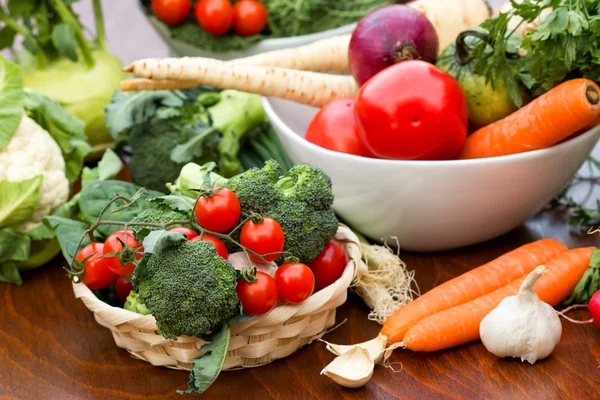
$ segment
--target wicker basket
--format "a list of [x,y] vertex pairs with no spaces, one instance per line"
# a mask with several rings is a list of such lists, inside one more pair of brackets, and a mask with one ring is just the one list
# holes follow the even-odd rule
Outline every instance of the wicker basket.
[[[302,346],[322,337],[335,322],[336,308],[346,301],[348,289],[361,262],[361,253],[359,241],[355,234],[341,224],[334,239],[343,247],[349,261],[343,275],[333,284],[315,293],[301,304],[276,306],[270,313],[231,326],[231,339],[228,353],[223,369],[227,370],[260,366],[291,354]],[[125,349],[135,357],[155,365],[184,370],[191,370],[191,360],[202,354],[197,350],[206,342],[199,338],[182,336],[176,341],[165,339],[158,330],[153,316],[139,314],[117,307],[113,307],[99,300],[85,284],[73,284],[74,294],[93,312],[97,322],[111,330],[117,346]]]

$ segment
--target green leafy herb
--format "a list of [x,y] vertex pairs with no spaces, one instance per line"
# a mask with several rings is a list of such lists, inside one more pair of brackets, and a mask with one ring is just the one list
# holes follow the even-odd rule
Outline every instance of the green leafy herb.
[[211,342],[201,347],[200,350],[203,354],[192,361],[193,367],[190,373],[190,379],[188,383],[188,389],[184,391],[177,391],[181,394],[202,394],[216,379],[221,371],[225,361],[229,345],[231,334],[229,325],[225,325],[220,332],[212,335]]
[[600,250],[596,249],[592,254],[590,261],[589,267],[585,272],[568,298],[564,301],[562,305],[567,306],[575,304],[587,304],[591,298],[600,288]]
[[[522,106],[524,89],[529,90],[535,97],[542,94],[566,80],[581,77],[600,82],[600,42],[600,9],[597,2],[588,0],[532,0],[521,2],[511,0],[512,10],[485,21],[481,26],[489,35],[488,41],[479,43],[476,47],[473,54],[477,59],[474,65],[475,72],[486,77],[490,81],[500,80],[504,82],[515,105]],[[552,9],[549,15],[532,31],[521,40],[510,24],[514,21],[524,20],[519,25],[531,22],[539,18],[544,10],[548,8]],[[511,46],[511,39],[521,42],[518,50]],[[485,51],[489,45],[494,49],[490,52]]]

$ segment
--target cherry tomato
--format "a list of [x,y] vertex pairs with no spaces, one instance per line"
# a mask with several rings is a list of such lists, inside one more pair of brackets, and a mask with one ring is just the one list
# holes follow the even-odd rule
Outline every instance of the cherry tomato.
[[239,280],[236,287],[237,294],[241,301],[243,311],[247,314],[256,316],[264,314],[270,311],[275,307],[278,297],[278,287],[273,278],[264,272],[258,271],[256,275],[257,281],[250,283],[242,279]]
[[275,279],[279,291],[279,295],[281,299],[289,303],[294,304],[300,303],[307,299],[312,293],[315,286],[315,278],[310,268],[303,264],[299,263],[283,264],[278,268],[275,275]]
[[76,259],[82,262],[85,258],[90,257],[84,264],[84,272],[82,282],[91,289],[102,289],[107,287],[114,283],[118,276],[118,275],[110,270],[106,258],[99,258],[103,253],[104,243],[93,243],[86,246],[77,254]]
[[244,0],[236,2],[233,8],[233,20],[232,22],[234,31],[241,36],[251,36],[260,33],[265,28],[267,21],[267,10],[265,6],[259,2],[254,0]]
[[[123,247],[119,240],[126,244],[127,248],[131,248],[139,246],[139,242],[135,240],[132,231],[127,231],[127,235],[123,229],[110,235],[106,240],[104,244],[104,254],[121,252]],[[110,269],[115,273],[122,276],[128,276],[132,274],[135,268],[135,264],[129,261],[126,265],[122,265],[118,256],[105,257],[105,258]],[[138,260],[142,258],[143,248],[139,248],[134,257]]]
[[211,243],[215,247],[217,252],[220,256],[226,260],[228,259],[228,251],[226,245],[219,239],[211,235],[203,234],[202,237],[198,236],[194,237],[189,241],[203,241]]
[[239,220],[241,215],[241,208],[240,203],[236,195],[230,189],[223,189],[208,197],[203,197],[199,199],[194,210],[196,218],[202,227],[210,231],[220,233],[224,233],[235,227]]
[[342,248],[336,242],[330,241],[324,249],[309,265],[315,277],[315,286],[317,290],[319,290],[332,284],[342,276],[346,266],[346,257]]
[[124,276],[118,276],[115,283],[115,290],[117,298],[121,304],[124,304],[127,298],[132,290],[132,284],[131,280],[125,281]]
[[169,232],[175,232],[183,234],[186,238],[187,240],[191,240],[199,236],[198,233],[188,228],[182,227],[178,227],[170,229],[169,228]]
[[168,25],[177,25],[185,21],[189,14],[191,9],[191,0],[152,0],[151,6],[153,12],[159,20]]
[[[278,258],[284,247],[284,233],[278,222],[273,219],[268,217],[264,217],[262,223],[255,223],[251,221],[246,222],[242,228],[240,236],[240,243],[245,247],[263,256],[266,261],[272,261]],[[250,253],[250,258],[254,261],[263,261]]]
[[320,109],[308,126],[305,136],[306,140],[321,147],[334,151],[366,157],[374,157],[362,144],[359,138],[358,127],[355,118],[354,98],[344,98],[336,100],[330,102]]
[[466,97],[457,81],[451,76],[427,62],[412,59],[389,67],[374,76],[362,86],[355,101],[355,109],[361,142],[377,157],[389,159],[420,160],[443,160],[455,158],[465,141],[468,125],[468,113]]
[[195,17],[198,23],[204,30],[213,35],[222,35],[229,31],[232,25],[233,19],[233,7],[229,0],[202,0],[197,2],[194,11]]

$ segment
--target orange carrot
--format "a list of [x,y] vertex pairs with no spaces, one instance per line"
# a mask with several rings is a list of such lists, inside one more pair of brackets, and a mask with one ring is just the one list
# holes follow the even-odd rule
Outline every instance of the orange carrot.
[[519,153],[546,148],[558,143],[573,134],[587,127],[595,120],[600,117],[600,88],[592,81],[580,78],[567,81],[534,100],[524,107],[501,120],[497,121],[478,130],[468,137],[458,157],[460,159],[468,159],[492,157]]
[[597,118],[592,122],[588,128],[590,129],[594,128],[599,125],[600,125],[600,116],[599,114],[598,118]]
[[438,286],[406,305],[401,307],[385,321],[381,333],[388,338],[388,343],[400,342],[407,330],[422,319],[436,313],[473,300],[504,286],[530,272],[536,267],[554,258],[568,249],[565,245],[553,239],[543,239],[522,246],[499,257],[492,261],[442,284]]
[[[527,274],[519,279],[495,291],[474,300],[434,314],[420,321],[407,331],[402,342],[402,346],[414,351],[435,351],[466,343],[479,338],[479,326],[484,317],[490,312],[506,297],[516,295]],[[536,283],[534,288],[541,300],[553,306],[557,305],[570,294],[588,267],[594,247],[587,247],[570,250],[563,253],[545,264],[546,272]]]

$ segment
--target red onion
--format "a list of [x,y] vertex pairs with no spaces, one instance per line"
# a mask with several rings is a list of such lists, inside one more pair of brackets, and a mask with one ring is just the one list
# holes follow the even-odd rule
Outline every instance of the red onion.
[[405,60],[420,59],[432,63],[436,61],[439,47],[438,37],[434,27],[423,13],[408,6],[396,4],[380,7],[365,15],[359,22],[352,35],[349,47],[349,60],[350,70],[357,82],[361,85],[378,72],[392,65]]

